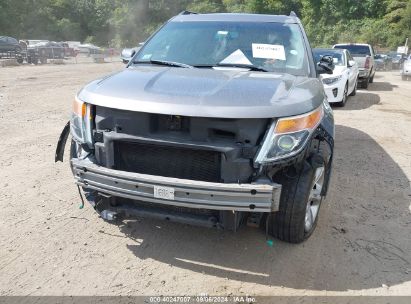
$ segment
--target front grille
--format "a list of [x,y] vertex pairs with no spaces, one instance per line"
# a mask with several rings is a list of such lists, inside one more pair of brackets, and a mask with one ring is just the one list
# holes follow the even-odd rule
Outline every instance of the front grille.
[[115,164],[115,169],[125,171],[160,176],[214,182],[220,182],[220,158],[221,156],[219,152],[190,149],[169,146],[126,142],[115,142],[114,148],[115,152],[114,162]]

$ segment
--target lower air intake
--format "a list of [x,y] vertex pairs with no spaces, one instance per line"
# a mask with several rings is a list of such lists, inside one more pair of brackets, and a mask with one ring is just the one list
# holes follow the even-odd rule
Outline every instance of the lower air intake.
[[169,146],[140,143],[120,142],[115,142],[115,169],[124,171],[161,176],[212,182],[221,182],[220,177],[220,159],[221,155],[219,152],[182,148]]

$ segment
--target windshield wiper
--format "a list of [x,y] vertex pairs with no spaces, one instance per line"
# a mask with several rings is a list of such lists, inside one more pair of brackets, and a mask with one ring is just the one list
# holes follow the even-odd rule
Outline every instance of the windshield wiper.
[[149,59],[151,60],[145,61],[136,61],[132,62],[135,64],[139,64],[143,63],[148,64],[152,64],[159,65],[176,67],[189,68],[195,68],[192,66],[187,64],[176,62],[169,61],[157,60]]
[[197,65],[194,67],[203,68],[224,67],[228,67],[243,68],[248,69],[252,71],[258,71],[265,72],[269,72],[269,71],[263,68],[252,65],[246,64],[244,64],[218,63],[219,64],[211,65]]

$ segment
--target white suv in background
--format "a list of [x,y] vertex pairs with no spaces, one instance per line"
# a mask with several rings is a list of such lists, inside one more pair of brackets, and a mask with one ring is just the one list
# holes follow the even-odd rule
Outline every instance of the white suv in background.
[[320,75],[327,97],[329,103],[333,103],[339,106],[344,106],[349,95],[354,96],[356,92],[359,75],[358,65],[351,55],[350,52],[344,49],[322,49],[318,48],[313,50],[313,54],[317,63],[323,56],[327,55],[332,56],[335,67],[332,74],[322,74]]

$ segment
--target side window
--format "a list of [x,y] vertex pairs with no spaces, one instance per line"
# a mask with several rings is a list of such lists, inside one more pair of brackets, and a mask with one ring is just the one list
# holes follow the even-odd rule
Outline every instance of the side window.
[[8,38],[8,43],[11,44],[17,44],[17,40],[11,37]]

